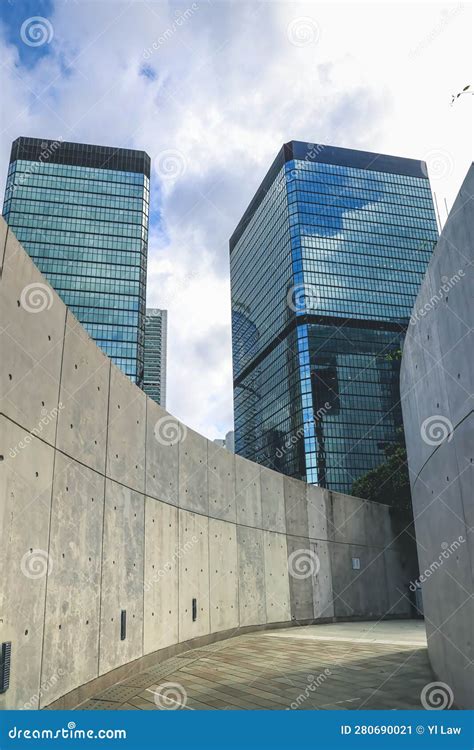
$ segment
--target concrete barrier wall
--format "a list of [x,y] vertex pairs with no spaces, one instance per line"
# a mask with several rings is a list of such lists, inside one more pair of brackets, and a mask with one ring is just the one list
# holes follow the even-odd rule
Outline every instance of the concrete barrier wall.
[[401,393],[409,463],[420,569],[423,577],[422,590],[430,659],[435,673],[453,689],[456,703],[460,706],[474,708],[473,637],[474,609],[473,565],[474,555],[472,532],[474,524],[473,475],[474,420],[472,399],[474,391],[473,335],[474,171],[471,167],[441,235],[413,310],[412,320],[404,346],[401,376]]
[[[85,699],[93,689],[123,674],[124,665],[136,671],[181,647],[279,623],[300,623],[337,618],[373,618],[410,615],[406,586],[415,573],[413,551],[386,507],[303,484],[231,454],[182,424],[149,399],[109,362],[70,313],[2,222],[0,248],[2,265],[1,292],[1,534],[0,544],[1,580],[0,641],[12,642],[11,683],[0,699],[1,708],[66,707]],[[126,637],[121,639],[121,611],[126,609]],[[361,569],[353,569],[352,558],[359,558]]]

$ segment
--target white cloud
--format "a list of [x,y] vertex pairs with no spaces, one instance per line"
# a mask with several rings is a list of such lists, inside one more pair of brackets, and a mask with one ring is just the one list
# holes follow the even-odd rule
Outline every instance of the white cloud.
[[[433,184],[440,200],[446,197],[450,206],[468,167],[471,123],[468,100],[450,106],[450,94],[466,85],[470,69],[469,8],[455,5],[396,3],[363,4],[267,2],[195,2],[197,8],[178,26],[177,19],[194,3],[136,2],[58,2],[50,18],[55,30],[49,54],[28,68],[19,64],[16,49],[4,43],[2,82],[5,95],[1,157],[5,171],[11,140],[21,134],[142,148],[150,154],[155,169],[164,150],[180,152],[181,165],[176,182],[153,174],[153,206],[163,225],[150,233],[148,304],[169,308],[168,408],[190,425],[214,439],[231,427],[232,403],[228,238],[282,143],[292,138],[422,158],[436,156]],[[301,17],[314,19],[316,31],[306,44],[290,42],[288,31]],[[142,75],[145,63],[150,75]]]

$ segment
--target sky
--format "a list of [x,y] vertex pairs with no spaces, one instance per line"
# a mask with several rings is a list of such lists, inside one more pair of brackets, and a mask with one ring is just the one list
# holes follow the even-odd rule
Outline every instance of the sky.
[[185,0],[180,3],[150,0],[3,0],[0,28],[2,98],[0,160],[0,180],[4,185],[12,140],[21,135],[142,149],[151,156],[151,212],[147,291],[147,306],[168,308],[167,409],[190,426],[213,440],[233,428],[229,262],[228,240],[283,142],[294,140],[356,148],[425,160],[444,224],[447,205],[450,209],[471,161],[472,95],[460,96],[452,106],[450,97],[471,82],[471,10],[468,3],[370,3]]

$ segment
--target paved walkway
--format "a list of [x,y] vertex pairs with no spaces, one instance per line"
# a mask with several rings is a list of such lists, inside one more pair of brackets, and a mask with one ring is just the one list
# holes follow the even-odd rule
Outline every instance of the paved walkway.
[[421,709],[420,696],[422,688],[434,679],[428,663],[424,625],[422,621],[393,621],[377,623],[342,623],[276,630],[244,635],[181,654],[109,688],[80,706],[81,709],[159,710],[268,709],[326,710],[337,709]]

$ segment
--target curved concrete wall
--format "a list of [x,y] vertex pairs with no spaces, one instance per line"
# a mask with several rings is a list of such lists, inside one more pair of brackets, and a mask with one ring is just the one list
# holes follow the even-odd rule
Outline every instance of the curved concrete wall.
[[[237,457],[184,426],[137,389],[95,345],[48,284],[2,222],[1,339],[1,474],[2,478],[0,551],[2,598],[0,617],[0,641],[12,641],[11,687],[0,697],[0,706],[12,708],[74,705],[109,675],[114,682],[126,669],[138,671],[160,655],[169,655],[190,642],[201,643],[249,628],[350,617],[408,616],[410,608],[406,595],[414,564],[413,552],[388,508],[307,485]],[[121,610],[126,610],[127,636],[121,641]],[[360,558],[360,570],[352,570],[352,557]]]
[[473,631],[474,615],[472,530],[474,525],[473,480],[474,419],[472,398],[474,392],[473,287],[474,237],[474,168],[471,166],[436,247],[415,305],[404,347],[401,376],[401,394],[409,463],[420,569],[423,575],[422,591],[430,657],[434,672],[454,690],[456,704],[473,708],[474,660]]

